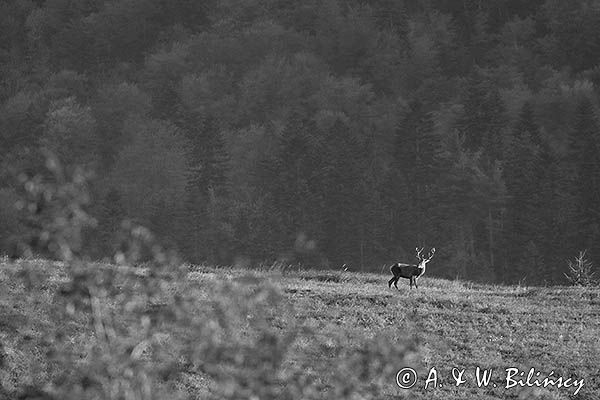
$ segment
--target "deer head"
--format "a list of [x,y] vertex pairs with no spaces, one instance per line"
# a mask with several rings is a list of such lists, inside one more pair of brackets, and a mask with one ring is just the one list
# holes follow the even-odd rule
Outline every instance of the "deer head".
[[434,255],[436,250],[435,248],[432,248],[429,253],[427,258],[426,258],[420,254],[423,252],[424,248],[419,249],[417,246],[416,251],[416,257],[419,261],[419,266],[420,268],[424,268],[427,263],[430,262]]

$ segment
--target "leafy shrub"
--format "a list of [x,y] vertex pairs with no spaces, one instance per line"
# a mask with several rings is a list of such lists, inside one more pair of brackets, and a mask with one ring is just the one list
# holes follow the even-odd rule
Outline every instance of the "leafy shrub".
[[14,394],[24,396],[34,392],[38,397],[68,399],[121,399],[128,400],[201,398],[214,399],[263,399],[380,398],[395,388],[395,373],[413,351],[412,343],[395,343],[384,336],[357,341],[350,347],[344,332],[319,332],[297,317],[293,304],[287,301],[279,287],[269,279],[252,274],[232,279],[228,276],[208,274],[199,279],[172,254],[161,248],[147,229],[131,223],[122,224],[121,245],[112,265],[86,261],[80,239],[82,232],[94,226],[94,220],[85,211],[88,200],[84,174],[78,171],[68,176],[54,160],[48,163],[55,179],[46,180],[36,179],[25,182],[27,196],[23,200],[24,210],[42,196],[52,203],[52,214],[39,223],[39,235],[48,250],[63,262],[22,263],[20,273],[29,291],[10,291],[21,296],[12,300],[25,304],[40,291],[47,293],[45,324],[39,326],[39,344],[45,351],[36,357],[37,369],[29,368],[31,386]]

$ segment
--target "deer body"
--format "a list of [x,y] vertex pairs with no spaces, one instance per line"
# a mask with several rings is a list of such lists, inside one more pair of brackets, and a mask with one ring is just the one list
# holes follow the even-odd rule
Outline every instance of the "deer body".
[[417,249],[417,258],[421,261],[416,265],[413,264],[397,263],[390,267],[390,270],[394,276],[388,281],[388,286],[391,288],[392,283],[398,289],[397,283],[400,278],[409,279],[410,288],[412,289],[413,283],[418,290],[417,282],[418,278],[422,276],[425,272],[427,263],[432,259],[435,252],[435,248],[432,249],[428,258],[420,256],[423,249]]
[[409,282],[411,289],[414,282],[415,287],[418,288],[417,284],[417,280],[425,271],[425,267],[421,268],[417,265],[406,264],[402,263],[397,263],[391,266],[390,271],[392,272],[393,276],[388,283],[389,288],[393,284],[397,288],[397,283],[400,278],[404,278],[409,279]]

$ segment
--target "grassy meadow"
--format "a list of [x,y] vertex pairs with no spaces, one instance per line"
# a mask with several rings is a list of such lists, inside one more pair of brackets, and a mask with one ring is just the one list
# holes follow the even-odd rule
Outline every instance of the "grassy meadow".
[[[400,291],[387,288],[388,275],[330,271],[306,271],[279,268],[249,271],[240,269],[187,266],[178,267],[178,274],[153,274],[143,268],[132,269],[100,264],[87,265],[86,274],[69,272],[63,263],[38,260],[5,261],[0,261],[0,399],[24,398],[133,399],[167,398],[230,399],[452,399],[599,399],[600,393],[600,287],[547,287],[495,286],[422,277],[418,290],[409,288],[407,279],[399,282]],[[408,367],[418,373],[415,386],[402,390],[395,380],[404,378],[397,372]],[[492,371],[490,381],[478,388],[476,369]],[[543,379],[549,376],[556,381],[543,388]],[[453,375],[463,383],[457,386]]]

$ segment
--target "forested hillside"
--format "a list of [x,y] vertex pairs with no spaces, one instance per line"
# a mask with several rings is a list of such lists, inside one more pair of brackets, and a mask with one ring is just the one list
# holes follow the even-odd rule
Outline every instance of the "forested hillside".
[[[148,227],[190,262],[255,264],[280,259],[317,267],[338,267],[344,263],[354,270],[379,271],[383,263],[412,259],[415,245],[436,246],[438,255],[428,270],[433,275],[503,282],[560,283],[568,260],[585,248],[591,261],[600,264],[600,147],[598,98],[600,78],[600,0],[448,0],[444,1],[358,0],[210,0],[2,0],[0,10],[0,252],[17,256],[39,226],[18,203],[26,179],[43,173],[46,153],[55,154],[67,170],[79,166],[92,170],[90,213],[97,218],[97,228],[87,234],[85,248],[96,259],[112,254],[122,219],[128,218]],[[42,219],[49,208],[41,204],[36,211]]]

